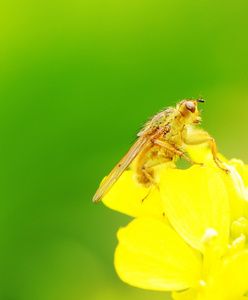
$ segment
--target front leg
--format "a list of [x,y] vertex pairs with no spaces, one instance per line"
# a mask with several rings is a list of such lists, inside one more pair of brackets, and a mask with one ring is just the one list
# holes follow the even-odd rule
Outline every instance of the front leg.
[[156,139],[152,140],[152,142],[156,145],[157,145],[174,154],[184,158],[185,159],[191,163],[194,164],[203,166],[203,163],[199,163],[194,161],[185,155],[182,151],[175,148],[171,146],[168,146],[168,144],[160,140]]
[[217,156],[217,148],[216,143],[214,138],[210,136],[207,132],[199,130],[192,134],[187,137],[184,141],[185,144],[189,146],[205,144],[205,143],[209,143],[210,147],[213,157],[213,159],[216,164],[220,169],[225,171],[228,175],[229,170],[225,168],[224,168],[218,163],[223,163]]

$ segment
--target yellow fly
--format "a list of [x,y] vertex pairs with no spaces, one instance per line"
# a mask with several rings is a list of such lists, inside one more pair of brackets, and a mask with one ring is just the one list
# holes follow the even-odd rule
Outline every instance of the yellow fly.
[[170,107],[158,113],[149,120],[138,134],[138,139],[126,154],[119,162],[104,180],[93,197],[93,202],[98,203],[114,185],[121,175],[136,158],[136,162],[134,167],[135,177],[137,182],[148,187],[152,184],[156,186],[153,174],[154,172],[154,167],[164,163],[172,162],[179,157],[183,157],[191,163],[202,165],[204,164],[195,162],[185,155],[184,151],[187,146],[209,143],[215,163],[220,169],[229,172],[218,163],[222,163],[217,156],[217,149],[215,141],[206,131],[196,129],[194,125],[200,123],[201,119],[197,106],[197,102],[204,103],[204,100],[199,99],[197,100],[183,100],[177,104],[176,108]]

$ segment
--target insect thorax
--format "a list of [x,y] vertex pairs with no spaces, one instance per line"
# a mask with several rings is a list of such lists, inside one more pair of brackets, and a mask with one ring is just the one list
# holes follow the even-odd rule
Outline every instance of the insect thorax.
[[141,136],[145,134],[151,134],[153,133],[160,128],[170,124],[175,118],[178,114],[178,111],[174,108],[170,107],[158,113],[149,119],[149,121],[145,123],[145,124],[142,129],[138,134],[138,136]]

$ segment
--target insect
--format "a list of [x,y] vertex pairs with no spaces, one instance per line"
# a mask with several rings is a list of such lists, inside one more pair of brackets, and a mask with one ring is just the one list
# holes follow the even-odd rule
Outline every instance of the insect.
[[170,107],[156,114],[146,123],[138,134],[138,139],[126,154],[113,169],[110,173],[104,180],[96,192],[93,198],[93,202],[97,203],[104,197],[117,181],[121,175],[135,159],[134,169],[135,175],[135,179],[138,183],[148,187],[152,185],[158,186],[154,179],[154,168],[159,165],[175,161],[178,157],[182,157],[193,164],[204,165],[201,163],[195,162],[184,154],[184,150],[191,145],[198,145],[208,143],[210,146],[214,161],[218,167],[228,173],[228,170],[224,168],[220,165],[221,161],[217,156],[217,149],[215,141],[206,131],[196,128],[195,124],[200,124],[201,118],[198,109],[198,103],[205,103],[202,98],[197,100],[183,100],[178,103],[176,107]]

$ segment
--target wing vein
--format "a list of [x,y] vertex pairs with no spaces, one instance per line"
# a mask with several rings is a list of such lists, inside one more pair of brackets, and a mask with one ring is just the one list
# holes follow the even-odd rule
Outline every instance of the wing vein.
[[151,140],[150,137],[145,136],[141,136],[135,143],[126,154],[113,169],[105,179],[100,186],[95,194],[93,198],[93,202],[98,203],[116,182],[124,171],[125,171],[130,164],[140,152],[140,151],[144,149],[150,140]]

